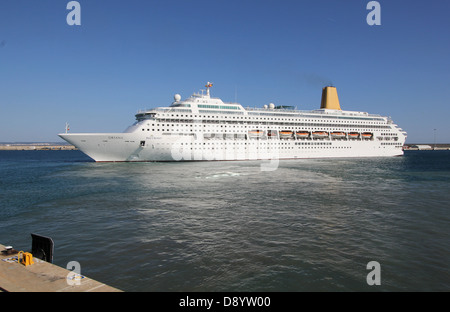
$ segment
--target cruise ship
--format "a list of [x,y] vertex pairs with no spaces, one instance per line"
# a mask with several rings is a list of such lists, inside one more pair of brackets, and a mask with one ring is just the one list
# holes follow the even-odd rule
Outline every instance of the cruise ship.
[[336,88],[331,86],[323,87],[320,109],[305,111],[288,106],[277,106],[271,103],[258,108],[245,108],[237,103],[224,102],[219,98],[211,97],[212,83],[206,83],[206,88],[184,100],[176,93],[170,106],[141,110],[135,115],[136,121],[122,133],[69,133],[66,127],[66,133],[59,134],[60,137],[76,147],[97,162],[171,161],[212,161],[235,160],[269,160],[341,157],[387,157],[403,155],[403,147],[407,133],[397,126],[390,118],[365,112],[347,111],[341,109]]

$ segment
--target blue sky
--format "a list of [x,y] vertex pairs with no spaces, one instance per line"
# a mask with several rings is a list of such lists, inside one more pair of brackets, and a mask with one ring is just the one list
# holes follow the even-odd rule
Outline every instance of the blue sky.
[[203,88],[207,81],[213,82],[212,95],[227,101],[237,101],[245,106],[261,106],[271,102],[307,110],[319,108],[322,87],[330,83],[337,87],[342,108],[390,116],[408,133],[407,143],[433,143],[435,128],[437,142],[450,143],[450,35],[450,2],[441,0],[421,1],[381,0],[381,26],[369,26],[366,21],[368,0],[316,0],[304,1],[228,0],[224,1],[170,0],[129,1],[81,0],[81,26],[69,26],[66,21],[68,0],[13,1],[0,0],[0,142],[61,141],[56,134],[64,131],[65,122],[69,122],[72,132],[121,132],[134,121],[134,114],[140,109],[169,105],[177,92],[185,98]]

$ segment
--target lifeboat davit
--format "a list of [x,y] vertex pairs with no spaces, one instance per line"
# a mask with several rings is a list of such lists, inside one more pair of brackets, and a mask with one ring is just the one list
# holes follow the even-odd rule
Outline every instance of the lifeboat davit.
[[277,134],[277,130],[267,130],[267,136],[270,137],[277,137],[278,133]]

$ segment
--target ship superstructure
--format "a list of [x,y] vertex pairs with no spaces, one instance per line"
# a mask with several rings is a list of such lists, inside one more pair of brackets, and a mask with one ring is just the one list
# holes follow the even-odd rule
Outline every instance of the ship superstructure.
[[403,147],[407,134],[389,118],[364,112],[348,111],[341,110],[336,88],[329,86],[323,88],[321,108],[316,110],[302,111],[286,106],[265,105],[261,108],[244,108],[240,103],[228,103],[211,96],[210,91],[212,84],[206,83],[206,92],[195,93],[185,100],[181,100],[181,95],[175,94],[173,103],[167,107],[161,107],[138,111],[136,115],[136,122],[122,133],[66,133],[58,135],[96,161],[180,161],[282,159],[340,157],[362,157],[395,156],[403,155]]

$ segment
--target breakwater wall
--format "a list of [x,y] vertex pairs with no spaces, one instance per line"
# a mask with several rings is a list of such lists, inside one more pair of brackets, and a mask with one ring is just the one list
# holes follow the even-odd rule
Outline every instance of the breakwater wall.
[[71,145],[59,144],[34,144],[30,143],[32,144],[0,144],[0,150],[16,150],[14,151],[21,150],[77,150],[76,146]]

